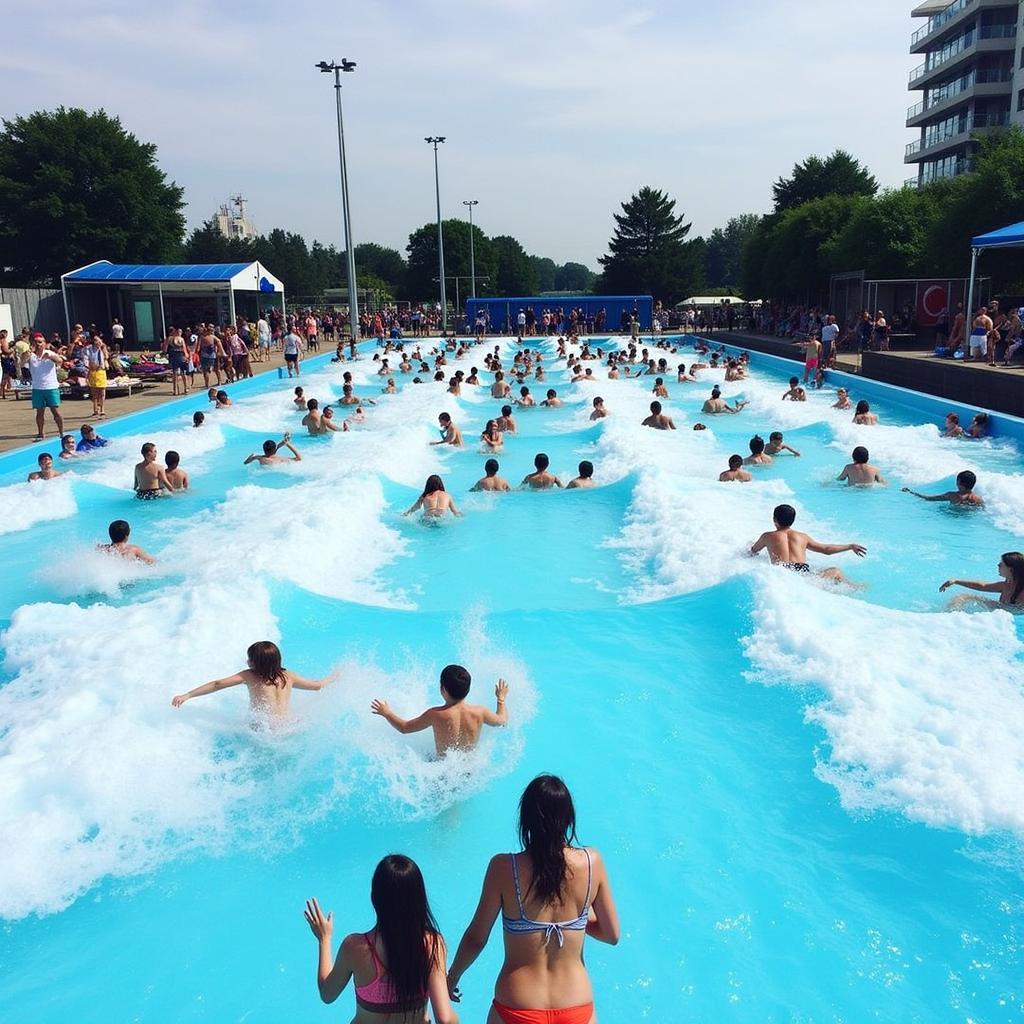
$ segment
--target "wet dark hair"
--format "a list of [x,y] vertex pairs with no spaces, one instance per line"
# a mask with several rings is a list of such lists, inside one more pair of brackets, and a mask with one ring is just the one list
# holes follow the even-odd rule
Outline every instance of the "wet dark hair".
[[530,391],[529,387],[523,386],[520,390],[520,394],[524,397],[528,395]]
[[524,851],[529,855],[533,869],[533,875],[528,891],[544,906],[560,900],[564,892],[567,873],[565,848],[576,840],[575,808],[569,790],[561,779],[552,775],[540,775],[531,781],[521,797],[519,807],[519,838]]
[[870,407],[868,401],[861,399],[857,404],[855,410],[855,415],[861,415],[870,411]]
[[304,390],[302,386],[298,386],[294,388],[294,393],[296,397],[300,397],[304,394]]
[[728,464],[731,471],[739,468],[743,465],[743,458],[738,454],[732,454],[728,460]]
[[425,497],[433,493],[446,491],[441,477],[435,473],[427,477],[421,497]]
[[52,453],[47,452],[41,452],[37,457],[37,461],[40,466],[45,459],[49,459],[52,463],[53,459]]
[[765,446],[764,440],[758,435],[754,435],[749,442],[749,447],[752,455],[757,455],[763,453]]
[[594,470],[593,464],[588,460],[584,460],[579,463],[578,470],[579,476],[585,479],[589,479],[592,478]]
[[440,673],[440,684],[450,696],[456,700],[463,700],[469,694],[471,683],[471,674],[463,666],[455,664],[449,664]]
[[439,420],[446,423],[451,423],[451,418],[450,414],[446,412],[442,412],[438,417]]
[[773,511],[773,518],[779,527],[784,528],[791,527],[796,517],[796,511],[791,505],[785,504],[779,504]]
[[486,422],[484,430],[484,435],[489,435],[493,432],[497,430],[496,421],[491,419]]
[[964,470],[957,474],[956,481],[957,485],[962,487],[970,492],[976,486],[977,480],[976,474],[972,471],[968,470]]
[[488,476],[492,476],[498,473],[499,468],[499,464],[496,459],[490,458],[485,463],[485,474]]
[[1009,602],[1015,604],[1024,589],[1024,555],[1020,552],[1007,552],[1002,555],[1002,562],[1010,569],[1013,579],[1013,587]]
[[147,442],[142,445],[140,452],[143,456],[155,450],[156,448],[155,444],[151,442]]
[[863,446],[858,446],[853,449],[852,456],[853,462],[857,464],[866,464],[869,460],[869,452],[867,448]]
[[783,441],[783,433],[780,431],[774,431],[770,433],[769,440],[774,443]]
[[555,389],[548,389],[545,396],[549,399],[555,397],[557,397],[557,393]]
[[108,534],[112,543],[119,543],[127,540],[130,534],[130,526],[128,522],[124,520],[115,520],[109,524],[108,530]]
[[539,472],[547,469],[549,465],[549,457],[544,453],[539,453],[535,456],[534,463],[535,467]]
[[663,385],[664,382],[662,377],[657,377],[654,383],[655,387]]
[[720,389],[717,385],[713,387],[711,394],[712,399],[720,398],[721,393]]
[[202,425],[205,421],[205,417],[204,412],[198,411],[193,414],[193,426],[198,427]]
[[278,686],[284,687],[286,683],[286,678],[282,663],[281,652],[277,645],[271,641],[259,641],[249,646],[247,650],[247,659],[250,668],[261,681]]
[[794,376],[789,379],[790,388],[796,387],[799,383],[799,377]]
[[501,412],[502,416],[509,417],[512,413],[512,409],[510,405],[503,405],[501,408]]
[[371,901],[377,917],[376,931],[384,950],[388,979],[398,1002],[412,1004],[424,999],[431,973],[439,966],[440,943],[438,926],[430,908],[421,871],[413,860],[401,854],[390,854],[380,861],[374,872],[371,884]]
[[276,454],[278,446],[276,442],[272,440],[265,440],[262,447],[265,455],[270,456]]
[[218,390],[216,393],[216,398],[218,401],[228,398],[227,392],[223,390]]
[[307,410],[312,411],[316,410],[319,404],[317,399],[311,397],[306,404]]
[[180,462],[180,454],[175,451],[171,450],[165,453],[165,462],[167,469],[176,469]]
[[651,402],[649,407],[652,414],[657,415],[662,412],[662,407],[661,403],[655,400]]

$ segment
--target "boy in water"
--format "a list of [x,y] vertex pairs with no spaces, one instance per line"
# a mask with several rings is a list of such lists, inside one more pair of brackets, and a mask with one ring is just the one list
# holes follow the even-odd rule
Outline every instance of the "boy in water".
[[794,457],[800,457],[800,452],[783,442],[784,434],[780,431],[773,431],[770,435],[768,444],[765,449],[765,453],[771,456],[777,455],[784,451],[789,451]]
[[956,481],[957,490],[944,492],[936,495],[929,495],[921,494],[906,487],[901,488],[902,491],[927,501],[946,501],[953,505],[972,507],[984,507],[984,499],[973,491],[977,481],[976,474],[968,469],[957,474]]
[[886,481],[878,469],[869,463],[869,453],[867,448],[863,446],[857,446],[852,453],[853,462],[845,467],[837,478],[838,482],[847,481],[848,485],[867,486],[876,484],[886,485]]
[[540,403],[542,407],[552,408],[563,406],[561,400],[557,397],[557,393],[555,389],[548,389],[546,393],[546,398]]
[[663,413],[661,403],[657,401],[652,401],[649,406],[651,414],[641,422],[642,426],[649,427],[660,430],[675,430],[676,428],[671,417]]
[[[277,442],[268,439],[263,444],[263,454],[251,453],[242,465],[248,465],[254,461],[263,466],[290,461],[301,461],[301,455],[294,447],[291,442],[289,433],[285,433],[281,441]],[[292,459],[290,460],[278,454],[281,448],[288,448],[292,455]]]
[[445,445],[449,445],[457,447],[463,447],[464,443],[461,431],[452,421],[450,414],[445,412],[438,415],[438,420],[442,435],[441,440],[429,442],[431,446]]
[[773,463],[772,457],[765,453],[765,441],[758,435],[756,435],[749,440],[750,456],[743,460],[744,465],[769,465]]
[[461,665],[448,665],[442,671],[440,677],[440,691],[444,705],[429,708],[415,718],[406,720],[393,713],[385,701],[376,698],[371,704],[372,712],[385,718],[391,726],[404,735],[432,728],[437,756],[443,756],[450,750],[473,750],[477,744],[483,725],[506,726],[508,719],[506,704],[508,685],[504,679],[499,679],[495,688],[496,708],[494,712],[480,705],[472,705],[465,702],[471,683],[471,674]]
[[527,487],[531,489],[548,489],[552,487],[561,488],[563,485],[558,477],[548,472],[549,458],[545,453],[539,453],[534,457],[535,471],[526,475],[521,483],[521,487]]
[[[779,565],[798,573],[810,573],[811,569],[806,560],[806,550],[832,556],[849,550],[863,558],[867,549],[856,543],[841,545],[819,543],[803,533],[791,529],[796,517],[796,510],[786,503],[776,507],[773,512],[774,530],[763,533],[750,549],[750,554],[754,556],[767,547],[772,565]],[[820,571],[820,575],[835,582],[848,582],[840,570],[831,567]]]
[[579,463],[578,470],[578,476],[567,483],[566,489],[592,488],[596,486],[593,476],[594,468],[592,463],[588,460],[584,460]]
[[510,491],[511,487],[505,479],[498,476],[499,464],[496,459],[491,458],[485,462],[485,476],[476,482],[470,490],[474,492],[489,491]]
[[110,523],[108,531],[111,543],[98,545],[96,549],[117,554],[124,558],[135,559],[151,565],[156,563],[156,559],[137,546],[127,543],[130,535],[130,526],[128,522],[123,520],[117,520]]
[[751,482],[752,476],[749,472],[742,468],[744,460],[739,454],[733,454],[728,461],[728,470],[722,472],[719,476],[719,482]]
[[594,421],[604,418],[609,414],[606,408],[602,397],[595,397],[593,400],[593,410],[590,415],[589,420]]
[[27,478],[29,482],[39,480],[50,480],[63,474],[53,469],[53,456],[49,453],[41,453],[38,457],[37,461],[39,467],[38,471],[31,472]]
[[799,378],[794,376],[794,377],[789,378],[789,388],[782,396],[782,400],[800,400],[798,397],[798,393],[803,390],[800,386]]
[[167,451],[165,454],[166,472],[167,478],[171,484],[173,491],[186,491],[189,487],[189,479],[187,473],[180,468],[180,454],[175,451]]

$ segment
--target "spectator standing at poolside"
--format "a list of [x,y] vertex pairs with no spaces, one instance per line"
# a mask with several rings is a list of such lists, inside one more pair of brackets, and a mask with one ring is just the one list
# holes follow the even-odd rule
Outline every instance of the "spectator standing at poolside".
[[832,366],[835,358],[835,346],[840,330],[834,315],[829,314],[826,319],[826,323],[821,329],[821,342],[820,365],[825,368]]
[[302,352],[302,342],[300,337],[290,328],[283,338],[282,347],[289,378],[302,375],[300,367]]
[[27,358],[27,362],[32,382],[32,407],[35,412],[37,431],[36,440],[44,440],[44,421],[45,409],[50,408],[59,436],[64,434],[63,419],[60,410],[61,399],[57,370],[62,361],[60,354],[48,348],[44,335],[38,332],[32,336],[32,346]]
[[83,358],[86,366],[88,386],[93,408],[92,415],[98,418],[105,418],[104,404],[107,385],[107,374],[108,360],[106,346],[98,332],[92,332],[89,344],[83,349]]

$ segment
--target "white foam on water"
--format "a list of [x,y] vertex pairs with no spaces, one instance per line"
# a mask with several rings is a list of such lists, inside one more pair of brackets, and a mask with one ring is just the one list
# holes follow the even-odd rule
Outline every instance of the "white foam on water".
[[72,481],[68,474],[55,479],[19,483],[0,488],[3,504],[3,512],[0,516],[0,536],[26,530],[39,523],[65,519],[75,515],[78,509],[72,493]]
[[[222,503],[184,520],[166,520],[154,529],[154,535],[164,535],[169,543],[165,551],[158,553],[163,561],[187,568],[190,576],[206,579],[234,579],[242,571],[247,579],[259,576],[287,580],[310,592],[370,605],[398,608],[412,607],[404,593],[386,591],[376,573],[406,552],[407,543],[398,530],[382,521],[387,508],[380,482],[376,477],[349,478],[342,489],[328,477],[302,481],[285,488],[264,488],[250,483],[231,489]],[[302,464],[288,468],[298,473]]]
[[852,812],[895,811],[931,826],[954,828],[972,834],[1003,832],[1024,835],[1024,767],[1020,739],[1024,732],[1024,650],[1011,615],[1005,612],[924,614],[877,607],[825,586],[809,590],[807,581],[767,568],[755,589],[755,630],[743,643],[754,668],[750,677],[764,683],[808,687],[812,694],[804,716],[826,733],[828,743],[818,750],[817,775],[837,789],[844,808]]
[[57,596],[67,598],[94,594],[114,598],[120,595],[124,588],[138,582],[165,578],[175,573],[165,564],[150,565],[133,558],[129,558],[92,546],[69,550],[59,564],[45,566],[36,573],[36,577],[45,583]]
[[[178,713],[170,709],[170,697],[205,680],[237,671],[251,640],[278,636],[265,589],[251,582],[245,590],[245,613],[239,615],[237,586],[174,588],[149,601],[120,607],[38,604],[19,607],[4,635],[5,668],[14,677],[0,692],[0,846],[4,851],[4,883],[0,888],[0,916],[10,918],[60,911],[105,876],[135,875],[191,849],[214,846],[231,833],[230,811],[254,793],[252,751],[244,746],[234,758],[224,758],[214,731],[195,728],[192,704]],[[241,718],[239,703],[224,698],[203,708],[199,714],[235,731]]]

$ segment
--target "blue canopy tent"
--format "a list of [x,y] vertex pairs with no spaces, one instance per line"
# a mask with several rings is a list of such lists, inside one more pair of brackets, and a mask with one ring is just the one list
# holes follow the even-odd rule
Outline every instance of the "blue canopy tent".
[[1009,248],[1024,248],[1024,222],[1019,222],[972,238],[972,258],[970,278],[967,298],[966,317],[969,324],[974,315],[973,297],[976,276],[977,260],[981,252],[988,249]]

